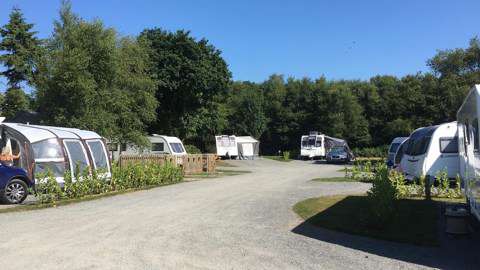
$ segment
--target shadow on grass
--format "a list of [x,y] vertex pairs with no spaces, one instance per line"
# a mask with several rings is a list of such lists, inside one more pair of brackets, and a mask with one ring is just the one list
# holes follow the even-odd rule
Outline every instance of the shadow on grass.
[[403,200],[399,202],[397,212],[383,231],[373,227],[366,221],[366,209],[368,202],[364,196],[331,196],[333,197],[313,198],[295,204],[294,209],[305,221],[293,229],[292,232],[311,238],[380,256],[425,266],[446,269],[477,269],[480,265],[479,257],[476,253],[480,250],[480,238],[477,232],[467,237],[457,238],[444,234],[444,222],[439,202],[431,202],[420,200]]

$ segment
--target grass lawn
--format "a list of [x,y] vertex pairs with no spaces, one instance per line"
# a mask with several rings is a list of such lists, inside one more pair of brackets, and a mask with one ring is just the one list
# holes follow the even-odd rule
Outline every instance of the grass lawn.
[[261,157],[265,158],[278,161],[283,162],[290,162],[294,159],[284,159],[283,156],[263,156]]
[[358,182],[350,178],[341,176],[343,177],[335,177],[319,178],[315,178],[310,181],[321,182]]
[[417,199],[405,199],[398,201],[397,209],[394,215],[388,224],[382,229],[375,226],[371,226],[367,221],[368,200],[366,196],[360,195],[338,195],[315,198],[311,198],[300,202],[294,205],[293,210],[307,222],[313,225],[333,230],[375,238],[412,244],[432,246],[438,245],[438,223],[440,212],[440,202],[436,201],[428,201]]

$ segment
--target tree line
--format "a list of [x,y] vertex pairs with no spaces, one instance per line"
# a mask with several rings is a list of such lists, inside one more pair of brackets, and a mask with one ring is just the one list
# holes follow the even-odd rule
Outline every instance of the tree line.
[[[12,9],[9,22],[0,29],[0,62],[5,67],[1,74],[7,78],[6,90],[0,97],[1,115],[11,119],[20,111],[37,111],[42,124],[72,127],[94,130],[114,142],[148,145],[145,135],[154,133],[177,136],[205,151],[214,151],[214,135],[225,134],[250,135],[260,140],[262,153],[269,154],[287,150],[299,150],[300,136],[314,130],[336,137],[345,138],[353,148],[387,145],[393,137],[407,135],[415,128],[454,120],[456,112],[471,86],[480,82],[480,41],[474,37],[467,48],[440,51],[426,62],[431,71],[401,77],[380,75],[364,80],[330,80],[324,77],[298,79],[275,74],[262,82],[233,81],[231,73],[219,50],[206,39],[195,39],[189,31],[181,30],[173,32],[157,28],[146,29],[134,37],[120,36],[113,28],[107,27],[98,19],[88,22],[73,12],[69,1],[64,1],[60,10],[58,19],[54,22],[52,36],[41,40],[18,8]],[[25,88],[31,89],[31,93],[25,94]]]

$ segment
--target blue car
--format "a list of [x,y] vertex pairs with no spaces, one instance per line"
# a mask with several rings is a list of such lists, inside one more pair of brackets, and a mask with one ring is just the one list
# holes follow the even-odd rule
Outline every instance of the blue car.
[[27,173],[24,169],[16,167],[0,164],[0,198],[4,203],[15,204],[22,203],[26,198],[28,194],[28,189],[34,186],[34,182],[29,178]]

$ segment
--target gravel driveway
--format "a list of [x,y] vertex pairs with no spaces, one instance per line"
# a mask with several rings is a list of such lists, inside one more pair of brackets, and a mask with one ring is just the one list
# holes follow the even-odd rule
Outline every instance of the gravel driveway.
[[297,161],[286,163],[268,160],[230,161],[239,169],[253,171],[248,174],[190,182],[54,208],[32,211],[0,214],[0,269],[233,269],[399,269],[423,267],[443,267],[438,262],[436,249],[422,248],[352,236],[309,227],[300,220],[291,209],[294,204],[302,199],[321,195],[364,192],[369,188],[369,184],[355,183],[324,183],[308,181],[316,177],[342,176],[339,166]]

